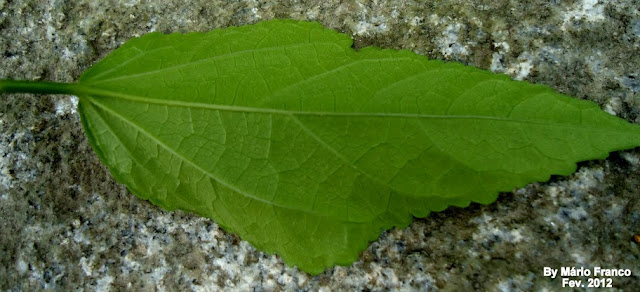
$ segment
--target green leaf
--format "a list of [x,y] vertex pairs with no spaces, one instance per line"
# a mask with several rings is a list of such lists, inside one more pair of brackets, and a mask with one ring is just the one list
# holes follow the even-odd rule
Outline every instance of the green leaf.
[[[408,226],[413,216],[423,217],[451,206],[467,206],[471,202],[492,203],[499,192],[508,191],[534,181],[547,181],[551,175],[567,175],[575,171],[577,161],[606,158],[608,152],[640,146],[640,128],[601,111],[596,104],[555,93],[547,87],[514,81],[504,76],[453,63],[429,60],[408,51],[383,50],[370,47],[355,52],[350,37],[324,28],[316,23],[277,20],[204,33],[162,35],[156,32],[130,41],[84,73],[77,84],[57,91],[80,95],[79,112],[90,143],[117,180],[127,185],[134,194],[166,209],[180,209],[206,216],[264,251],[278,253],[286,262],[314,275],[335,264],[348,265],[358,258],[358,254],[385,229]],[[6,82],[1,91],[19,91]]]

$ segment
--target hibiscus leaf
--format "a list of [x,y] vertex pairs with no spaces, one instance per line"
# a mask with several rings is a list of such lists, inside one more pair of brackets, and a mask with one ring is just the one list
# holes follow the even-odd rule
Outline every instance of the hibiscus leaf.
[[551,175],[568,175],[575,171],[577,161],[606,158],[608,152],[640,146],[640,128],[601,111],[596,104],[555,93],[550,89],[458,64],[431,60],[408,51],[383,50],[370,47],[355,52],[350,36],[326,29],[316,23],[277,20],[205,33],[169,34],[153,33],[131,40],[85,72],[76,84],[0,81],[0,92],[66,93],[79,95],[79,114],[92,147],[117,180],[125,184],[134,194],[164,208],[185,210],[210,218],[262,250],[280,255],[285,262],[314,274],[336,264],[347,265],[357,259],[360,252],[385,229],[408,226],[413,216],[423,217],[451,206],[466,206],[471,202],[492,203],[499,192],[508,191],[534,181],[547,181]]

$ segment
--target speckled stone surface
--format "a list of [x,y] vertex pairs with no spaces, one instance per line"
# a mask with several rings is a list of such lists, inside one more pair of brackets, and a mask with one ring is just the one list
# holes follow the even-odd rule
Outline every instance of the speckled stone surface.
[[[407,229],[384,232],[351,267],[337,267],[315,277],[283,264],[277,256],[263,254],[239,238],[220,229],[214,222],[178,211],[169,213],[136,198],[115,181],[92,151],[80,125],[73,97],[15,94],[0,97],[0,290],[9,291],[59,290],[114,291],[129,289],[136,291],[271,291],[288,290],[321,291],[365,290],[440,291],[518,291],[522,290],[553,291],[560,289],[561,280],[543,276],[543,267],[595,267],[632,269],[633,277],[612,277],[613,290],[637,291],[640,286],[640,244],[633,241],[633,235],[640,233],[640,150],[613,153],[607,160],[580,163],[578,171],[569,177],[554,177],[550,182],[533,184],[500,197],[493,205],[451,209],[417,220]],[[247,24],[277,17],[312,20],[354,36],[356,49],[369,45],[409,49],[430,58],[452,60],[548,86],[577,98],[595,100],[604,110],[640,125],[640,4],[636,1],[505,1],[409,1],[194,1],[186,6],[182,1],[0,1],[0,78],[45,80],[74,82],[82,71],[131,38],[153,31],[170,32],[205,31],[215,28]]]

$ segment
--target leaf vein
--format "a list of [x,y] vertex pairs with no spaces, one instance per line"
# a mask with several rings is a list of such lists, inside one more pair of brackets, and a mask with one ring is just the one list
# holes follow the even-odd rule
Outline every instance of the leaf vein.
[[[200,64],[205,63],[209,61],[213,61],[247,53],[264,52],[273,51],[273,50],[289,48],[296,48],[308,46],[314,46],[319,43],[310,44],[310,43],[297,44],[299,45],[284,46],[270,47],[258,49],[253,49],[241,50],[233,52],[220,55],[217,55],[197,60],[166,67],[154,70],[147,71],[135,74],[125,75],[119,75],[118,77],[110,78],[99,80],[90,80],[86,82],[92,84],[97,84],[130,78],[152,75],[153,74],[161,73],[175,69],[178,69]],[[325,42],[323,43],[334,44],[331,42]]]

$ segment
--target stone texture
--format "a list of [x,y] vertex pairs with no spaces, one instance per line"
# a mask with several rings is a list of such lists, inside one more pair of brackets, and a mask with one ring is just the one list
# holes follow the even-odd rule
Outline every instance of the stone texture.
[[[562,281],[542,276],[543,267],[579,266],[633,269],[633,277],[613,279],[614,290],[634,291],[640,284],[640,245],[632,239],[640,230],[640,150],[613,153],[607,160],[581,163],[577,172],[569,177],[554,177],[550,182],[533,184],[500,197],[499,201],[486,207],[475,204],[466,209],[452,208],[416,221],[407,229],[384,232],[351,267],[337,267],[315,277],[283,264],[277,256],[263,254],[236,236],[220,229],[214,222],[178,211],[169,213],[136,198],[115,181],[90,149],[74,108],[74,97],[15,94],[0,97],[0,289],[9,291],[56,290],[114,291],[128,289],[139,291],[290,290],[318,291],[345,290],[488,290],[492,291],[557,290]],[[170,32],[205,31],[215,28],[247,24],[278,17],[312,20],[354,36],[356,48],[372,45],[388,48],[408,49],[431,58],[457,61],[548,86],[574,97],[593,100],[604,109],[631,122],[640,123],[640,12],[637,1],[511,1],[505,0],[483,1],[379,1],[194,1],[186,6],[182,1],[0,1],[0,78],[74,82],[82,71],[131,38],[153,31]]]

